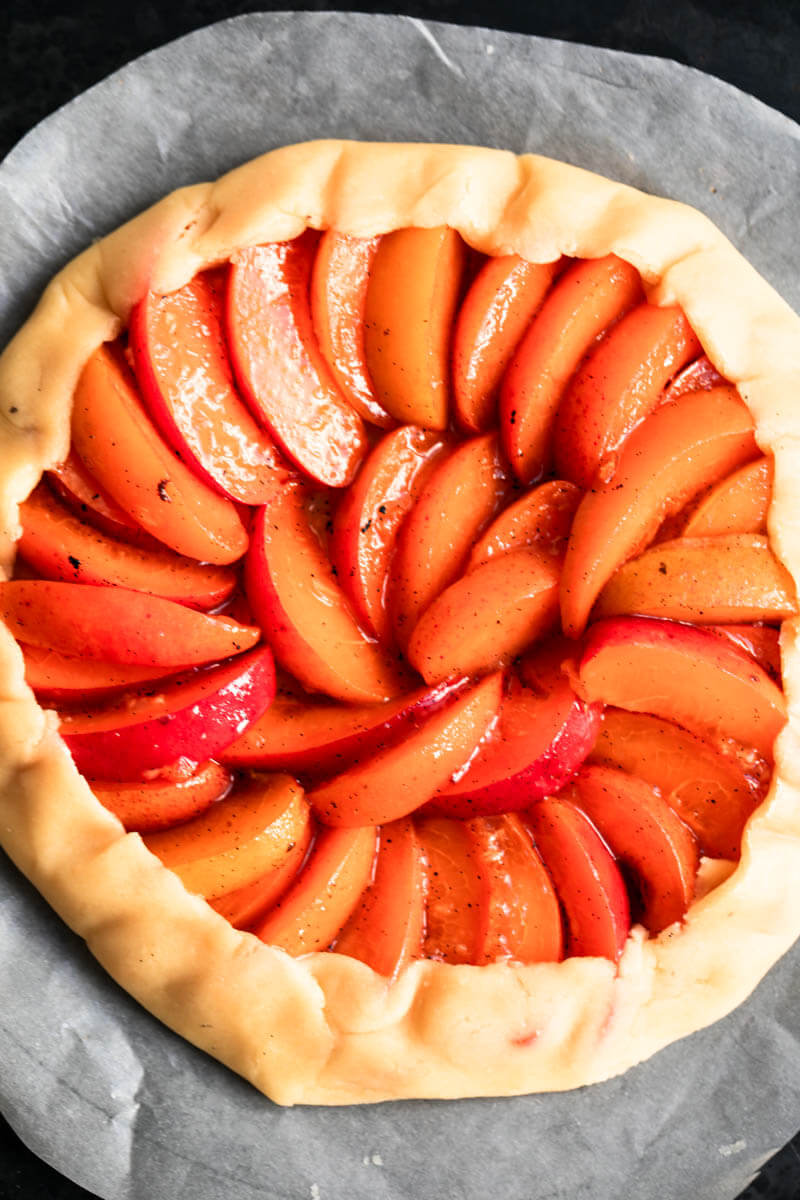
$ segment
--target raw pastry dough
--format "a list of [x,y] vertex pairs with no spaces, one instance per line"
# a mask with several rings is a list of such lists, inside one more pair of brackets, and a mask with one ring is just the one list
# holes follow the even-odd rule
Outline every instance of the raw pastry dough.
[[[279,1103],[343,1104],[403,1097],[455,1097],[569,1089],[618,1074],[669,1043],[717,1019],[739,1004],[800,933],[800,658],[797,620],[785,623],[782,642],[790,722],[778,740],[772,789],[746,830],[741,863],[731,877],[693,905],[684,924],[650,940],[634,930],[618,969],[606,960],[572,958],[560,964],[472,967],[417,961],[391,986],[358,961],[330,953],[295,960],[233,928],[167,870],[95,800],[58,736],[53,715],[42,712],[24,683],[21,654],[10,635],[0,630],[0,844],[117,981],[166,1024],[237,1071]],[[639,268],[653,303],[681,304],[715,366],[736,385],[756,418],[759,444],[775,456],[775,487],[769,527],[774,550],[800,582],[800,358],[800,321],[707,219],[695,211],[544,158],[458,146],[367,144],[327,141],[284,148],[247,164],[215,182],[179,190],[81,255],[52,281],[34,314],[0,358],[0,552],[6,568],[13,560],[18,507],[44,471],[67,453],[72,388],[91,350],[124,328],[132,306],[148,287],[167,292],[244,245],[296,237],[308,224],[366,236],[405,226],[450,224],[479,251],[549,261],[563,254],[595,258],[613,251]]]

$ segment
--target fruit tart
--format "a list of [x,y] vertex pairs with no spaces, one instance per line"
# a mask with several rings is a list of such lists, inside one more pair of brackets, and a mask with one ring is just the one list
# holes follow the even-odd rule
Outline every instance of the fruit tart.
[[0,360],[3,554],[0,842],[114,978],[163,1021],[284,1105],[564,1090],[608,1078],[732,1010],[800,933],[797,599],[800,322],[701,214],[551,160],[467,147],[318,142],[274,151],[216,181],[175,192],[66,266]]

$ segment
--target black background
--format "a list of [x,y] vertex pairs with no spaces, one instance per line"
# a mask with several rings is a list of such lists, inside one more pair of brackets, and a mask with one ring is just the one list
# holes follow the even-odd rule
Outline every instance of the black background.
[[[301,6],[307,10],[353,9],[372,12],[394,12],[463,24],[476,24],[675,59],[720,77],[800,121],[800,0],[597,0],[515,1],[511,0],[423,0],[402,4],[342,3],[310,2]],[[0,158],[39,120],[134,57],[213,21],[247,12],[288,9],[292,4],[236,3],[227,0],[135,0],[130,5],[53,0],[1,0],[0,5]],[[69,1182],[29,1154],[4,1121],[0,1125],[0,1200],[90,1200],[89,1193]],[[800,1195],[800,1134],[762,1172],[740,1200],[796,1200]],[[699,1197],[677,1197],[664,1200],[703,1200]]]

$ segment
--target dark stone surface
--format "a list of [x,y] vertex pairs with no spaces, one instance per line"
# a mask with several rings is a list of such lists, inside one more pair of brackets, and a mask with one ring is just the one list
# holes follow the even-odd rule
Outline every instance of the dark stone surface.
[[[359,11],[395,12],[464,24],[476,24],[672,58],[722,78],[800,121],[800,4],[795,0],[668,0],[561,0],[556,4],[515,0],[419,0],[413,3],[351,5]],[[230,0],[142,0],[126,9],[97,0],[37,0],[5,0],[0,8],[0,41],[4,54],[0,86],[0,157],[39,120],[134,57],[211,22],[250,11],[287,9],[291,4],[247,3]],[[0,1126],[0,1200],[86,1200],[91,1196],[28,1153],[3,1120]],[[795,1200],[800,1194],[800,1135],[770,1162],[740,1200]],[[308,0],[301,6],[307,10],[341,9],[347,5]],[[703,1200],[699,1197],[669,1197],[664,1200]]]

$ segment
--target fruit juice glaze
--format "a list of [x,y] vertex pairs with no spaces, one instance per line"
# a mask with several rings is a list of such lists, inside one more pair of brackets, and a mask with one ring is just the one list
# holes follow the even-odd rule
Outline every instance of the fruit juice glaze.
[[776,670],[774,623],[797,612],[794,585],[763,536],[771,477],[744,404],[708,360],[681,310],[648,304],[637,271],[617,257],[535,264],[516,256],[479,258],[449,227],[360,239],[329,231],[242,251],[168,295],[147,294],[134,310],[126,337],[89,358],[76,389],[70,455],[23,504],[18,579],[0,590],[2,616],[24,646],[27,676],[43,703],[57,705],[66,744],[100,800],[229,921],[295,954],[330,947],[392,977],[418,956],[454,963],[557,961],[565,956],[620,957],[633,920],[654,934],[682,919],[692,901],[700,856],[736,861],[744,824],[765,793],[773,742],[786,717]]

